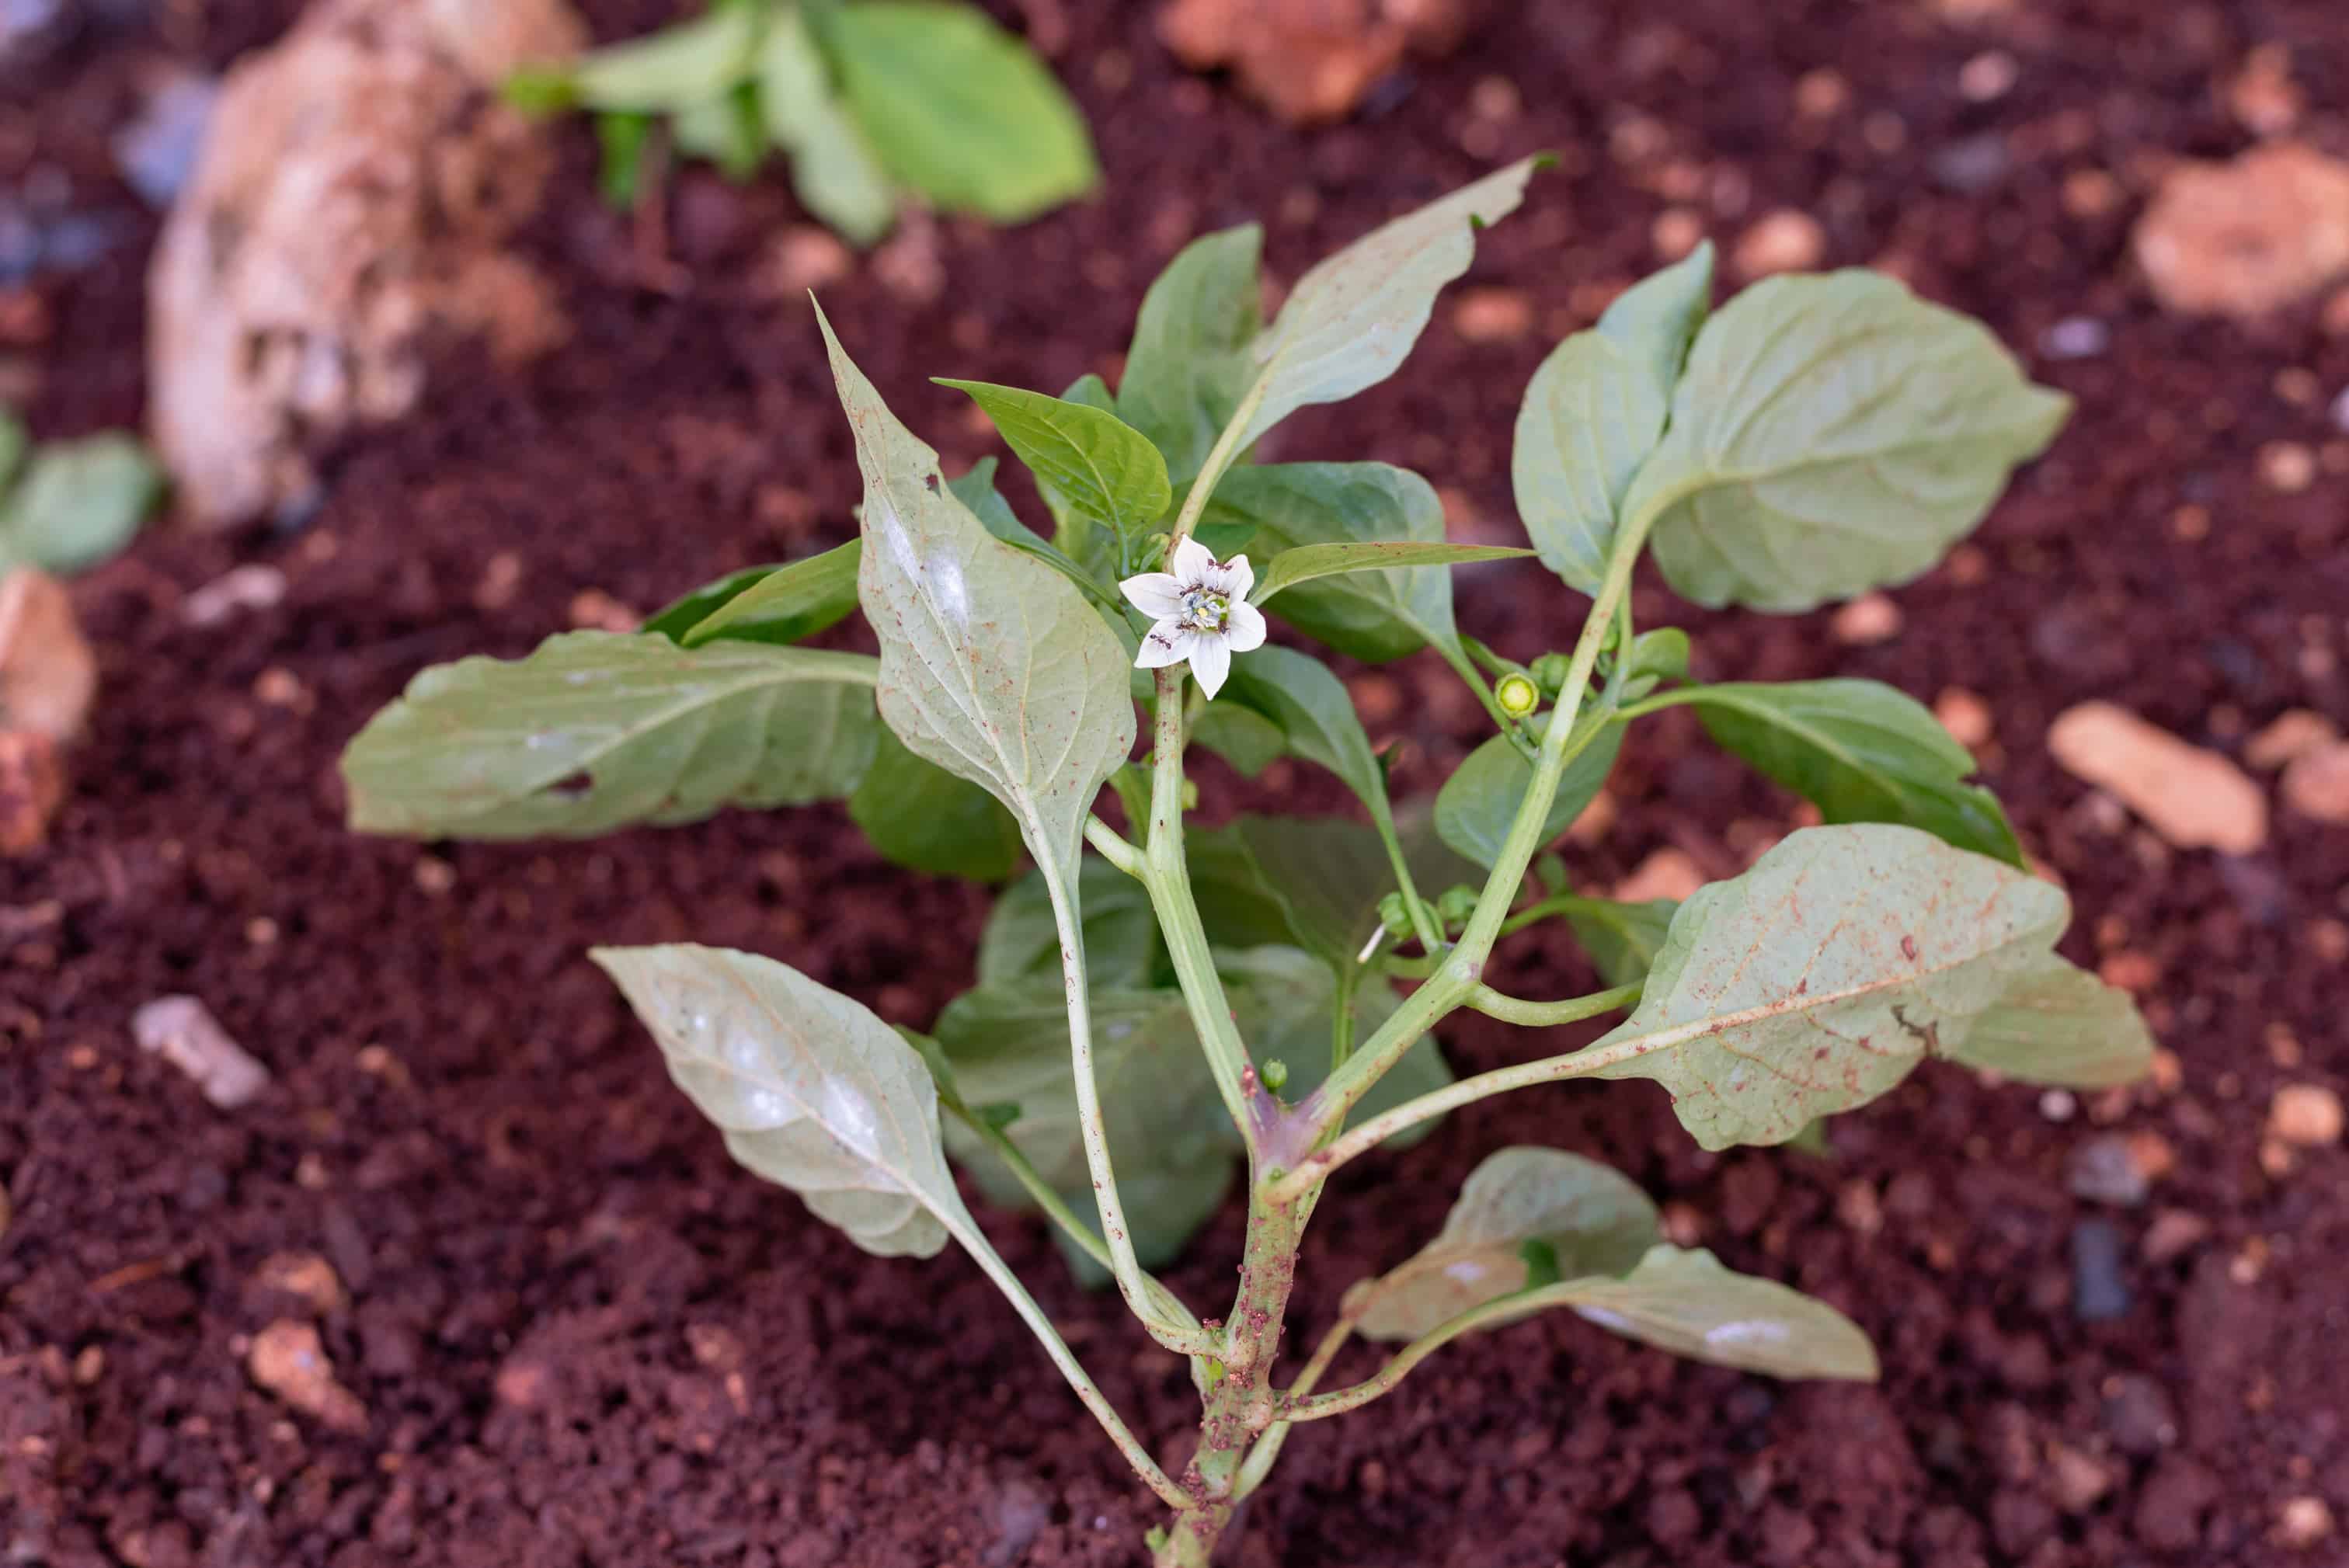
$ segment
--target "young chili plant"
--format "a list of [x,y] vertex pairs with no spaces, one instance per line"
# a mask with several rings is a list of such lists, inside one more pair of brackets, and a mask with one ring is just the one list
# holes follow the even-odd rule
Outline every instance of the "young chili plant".
[[[1346,1295],[1341,1317],[1299,1371],[1274,1377],[1301,1235],[1336,1171],[1481,1098],[1578,1078],[1652,1078],[1703,1147],[1781,1143],[1888,1090],[1930,1057],[2036,1082],[2108,1086],[2140,1071],[2150,1040],[2127,997],[2055,955],[2066,899],[2033,874],[1969,756],[1908,696],[1872,682],[1698,683],[1682,632],[1635,626],[1627,585],[1643,552],[1692,601],[1787,614],[1918,576],[1970,528],[2066,416],[1977,325],[1863,271],[1767,280],[1713,311],[1709,250],[1640,284],[1541,365],[1518,415],[1513,480],[1532,552],[1450,545],[1428,483],[1381,462],[1253,463],[1257,441],[1297,408],[1346,398],[1397,369],[1485,226],[1519,205],[1530,160],[1391,223],[1306,273],[1269,325],[1257,320],[1259,231],[1242,226],[1192,243],[1147,293],[1117,390],[1089,376],[1059,397],[968,381],[1053,513],[1050,538],[1015,518],[981,467],[952,480],[823,327],[865,487],[858,540],[808,560],[738,574],[679,601],[636,634],[567,633],[514,664],[472,658],[426,672],[355,741],[345,762],[359,829],[474,838],[585,832],[835,799],[892,860],[992,882],[1010,876],[979,944],[977,983],[919,1037],[770,957],[685,945],[598,951],[691,1098],[725,1130],[730,1150],[874,1253],[931,1255],[954,1239],[999,1286],[1171,1517],[1150,1542],[1158,1564],[1202,1564],[1294,1427],[1371,1404],[1447,1341],[1555,1306],[1678,1354],[1782,1377],[1872,1377],[1869,1341],[1830,1306],[1662,1240],[1653,1203],[1625,1178],[1566,1150],[1506,1148],[1480,1165],[1424,1249]],[[1713,739],[1815,805],[1822,820],[1678,905],[1619,903],[1575,890],[1548,846],[1598,793],[1629,726],[1670,706],[1695,707]],[[1081,1269],[1113,1283],[1152,1338],[1188,1359],[1204,1408],[1194,1454],[1171,1472],[1119,1416],[976,1226],[950,1172],[951,1157],[994,1199],[1042,1210]],[[1432,649],[1474,693],[1494,726],[1416,820],[1399,813],[1345,687],[1319,657],[1265,639],[1271,618],[1337,653],[1377,662]],[[1561,648],[1519,669],[1457,628],[1448,567],[1533,553],[1555,577]],[[1252,772],[1286,755],[1329,769],[1359,798],[1360,817],[1188,824],[1192,744]],[[1596,1043],[1455,1080],[1429,1032],[1462,1008],[1535,1028],[1622,1014]],[[1219,1207],[1237,1171],[1248,1220],[1237,1296],[1205,1316],[1149,1273]],[[1553,920],[1572,928],[1604,988],[1566,999],[1504,995],[1485,976],[1500,944]],[[1352,1336],[1401,1346],[1366,1381],[1319,1387]],[[879,657],[797,646],[862,606]]]
[[1040,58],[975,5],[944,0],[714,0],[707,11],[666,30],[597,50],[565,67],[523,70],[507,82],[507,98],[528,109],[584,108],[595,114],[603,153],[602,190],[615,206],[632,206],[641,192],[657,126],[678,153],[707,160],[738,180],[752,176],[774,151],[788,157],[801,203],[845,239],[861,245],[877,242],[895,223],[901,191],[911,191],[941,210],[1017,222],[1088,193],[1097,182],[1096,159],[1080,111]]

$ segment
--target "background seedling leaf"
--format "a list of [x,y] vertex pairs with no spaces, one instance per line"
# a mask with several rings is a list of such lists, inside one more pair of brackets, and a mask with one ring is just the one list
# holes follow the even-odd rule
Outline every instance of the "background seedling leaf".
[[730,1154],[753,1172],[798,1192],[811,1211],[877,1255],[934,1255],[951,1233],[973,1230],[945,1160],[932,1076],[916,1051],[861,1005],[772,960],[748,954],[684,944],[595,950],[591,956],[616,982],[661,1048],[674,1081],[724,1133]]
[[1259,332],[1261,228],[1252,222],[1205,236],[1185,246],[1154,283],[1142,304],[1116,401],[1119,416],[1154,442],[1165,459],[1172,484],[1183,485],[1194,479],[1256,374],[1247,350]]
[[874,660],[859,655],[726,642],[690,651],[644,634],[579,632],[556,635],[520,662],[471,657],[425,670],[352,741],[342,760],[354,830],[381,834],[493,839],[597,834],[636,822],[672,824],[701,819],[728,805],[762,808],[840,798],[854,788],[874,756]]
[[110,558],[129,543],[160,500],[166,483],[162,470],[135,437],[111,431],[73,441],[45,444],[35,449],[14,490],[0,500],[0,568],[26,563],[58,574],[78,572]]
[[1776,782],[1814,802],[1828,823],[1899,822],[1926,830],[1951,844],[2023,867],[2023,851],[2001,805],[1987,789],[1963,782],[1976,769],[1975,760],[1925,707],[1889,685],[1857,678],[1778,684],[1736,683],[1688,688],[1707,730],[1718,743]]
[[2108,1088],[2134,1081],[2148,1070],[2154,1049],[2154,1039],[2128,995],[2060,958],[2051,956],[2017,975],[2002,996],[1977,1018],[1960,1046],[1950,1053],[1952,1060],[2028,1082],[2090,1088]]
[[1042,62],[1017,36],[1001,29],[977,6],[920,0],[859,0],[859,4],[824,8],[821,33],[837,70],[842,92],[884,168],[946,210],[972,211],[1000,222],[1019,222],[1092,191],[1098,177],[1092,149],[1079,109]]
[[[678,640],[691,647],[723,639],[789,645],[809,638],[838,623],[857,608],[861,541],[854,541],[781,567],[755,569],[761,574],[708,610],[678,634]],[[673,607],[642,629],[652,632],[686,609],[689,600]]]
[[675,113],[720,98],[750,74],[761,31],[762,7],[722,5],[658,32],[595,50],[572,67],[568,78],[574,101],[589,108],[642,113]]
[[834,91],[823,60],[797,5],[772,6],[756,61],[760,107],[767,137],[791,158],[794,191],[808,211],[853,243],[868,246],[887,233],[895,217],[895,193],[869,143]]
[[883,717],[912,752],[994,793],[1011,812],[1037,861],[1073,892],[1082,823],[1103,781],[1128,758],[1135,734],[1126,655],[1119,641],[1072,584],[1051,568],[999,542],[944,483],[935,452],[898,422],[822,323],[865,482],[859,595],[882,645],[877,700]]
[[1210,704],[1193,726],[1192,743],[1215,752],[1244,776],[1252,779],[1287,752],[1286,734],[1268,718],[1247,707],[1228,704]]
[[[1435,831],[1451,850],[1488,870],[1494,865],[1534,777],[1531,764],[1504,737],[1495,736],[1471,753],[1439,790],[1433,817]],[[1623,742],[1623,726],[1610,722],[1592,738],[1564,770],[1537,843],[1547,844],[1564,831],[1598,794],[1611,771]]]
[[1679,593],[1710,608],[1733,603],[1762,611],[1795,612],[1919,576],[1980,521],[2016,465],[2043,451],[2069,413],[2069,398],[2033,386],[1981,325],[1916,298],[1897,281],[1870,272],[1766,278],[1733,299],[1699,331],[1673,400],[1669,430],[1622,501],[1626,518],[1657,511],[1651,543],[1659,566]]
[[1336,774],[1379,817],[1390,812],[1383,777],[1344,685],[1319,661],[1288,648],[1268,645],[1235,659],[1222,700],[1234,701],[1264,716],[1283,731],[1291,752]]
[[1624,1336],[1689,1358],[1778,1377],[1874,1381],[1879,1373],[1878,1358],[1864,1331],[1827,1305],[1780,1284],[1728,1270],[1710,1252],[1658,1245],[1625,1278],[1584,1280],[1553,1288],[1583,1318]]
[[1436,567],[1522,557],[1534,552],[1515,548],[1413,542],[1369,542],[1308,545],[1286,550],[1273,556],[1254,598],[1259,603],[1289,587],[1319,579],[1346,574],[1418,567]]
[[1636,903],[1603,900],[1584,900],[1588,908],[1569,913],[1568,919],[1576,938],[1609,987],[1644,981],[1668,937],[1671,923],[1680,904],[1671,898]]
[[1634,636],[1622,696],[1626,703],[1649,695],[1660,683],[1683,681],[1688,677],[1691,649],[1689,635],[1678,627],[1659,627]]
[[879,726],[873,760],[848,799],[849,815],[877,851],[892,862],[919,872],[985,882],[1002,882],[1019,868],[1022,841],[1018,821],[987,789],[936,766],[907,749],[885,726]]
[[[1361,1288],[1349,1307],[1360,1310],[1359,1331],[1373,1339],[1413,1340],[1471,1308],[1556,1279],[1624,1275],[1634,1270],[1660,1238],[1656,1206],[1639,1187],[1606,1165],[1559,1150],[1514,1146],[1491,1154],[1472,1172],[1436,1237],[1406,1263]],[[1535,1278],[1529,1264],[1537,1257],[1548,1272],[1547,1279]]]
[[1816,1118],[1859,1106],[1897,1084],[1924,1056],[1959,1054],[1982,1015],[2000,1003],[2020,975],[2039,972],[2067,916],[2063,892],[2028,874],[1901,825],[1865,824],[1802,829],[1773,848],[1743,876],[1706,885],[1681,905],[1632,1017],[1589,1047],[1588,1053],[1635,1052],[1598,1076],[1654,1078],[1672,1094],[1677,1117],[1705,1149],[1786,1141]]
[[1466,270],[1474,257],[1474,228],[1491,224],[1515,210],[1539,160],[1528,157],[1377,230],[1312,267],[1296,282],[1278,317],[1251,350],[1266,387],[1241,444],[1248,445],[1299,407],[1343,399],[1390,377],[1407,356],[1432,315],[1434,299],[1444,286]]
[[[1187,852],[1195,890],[1211,941],[1234,949],[1283,942],[1307,950],[1334,967],[1349,967],[1379,923],[1378,903],[1397,883],[1382,841],[1371,829],[1346,819],[1242,816],[1221,829],[1191,831]],[[1422,887],[1441,887],[1464,879],[1467,867],[1421,833],[1403,836],[1408,861]]]
[[1713,257],[1708,244],[1619,297],[1593,329],[1569,336],[1542,363],[1528,386],[1516,425],[1511,471],[1517,510],[1545,564],[1585,594],[1597,594],[1612,550],[1619,505],[1635,474],[1663,433],[1672,392],[1691,340],[1709,307]]
[[[1160,983],[1162,971],[1171,971],[1147,892],[1141,883],[1098,858],[1087,857],[1080,870],[1081,903],[1089,975],[1095,985],[1146,990]],[[998,897],[983,932],[977,961],[978,977],[982,985],[1060,974],[1060,938],[1043,879],[1030,874],[1011,884]]]
[[1171,494],[1163,457],[1148,438],[1110,412],[1033,392],[975,381],[938,378],[941,384],[965,392],[987,413],[1007,442],[1029,467],[1057,513],[1064,509],[1132,536],[1146,529],[1164,514]]
[[[1443,507],[1432,487],[1417,474],[1384,463],[1292,463],[1239,468],[1226,474],[1203,512],[1202,528],[1246,529],[1247,547],[1258,562],[1303,547],[1374,543],[1445,544]],[[1382,571],[1356,573],[1297,587],[1280,597],[1280,618],[1341,653],[1374,663],[1401,657],[1429,643],[1457,649],[1450,577],[1440,566],[1399,563]]]

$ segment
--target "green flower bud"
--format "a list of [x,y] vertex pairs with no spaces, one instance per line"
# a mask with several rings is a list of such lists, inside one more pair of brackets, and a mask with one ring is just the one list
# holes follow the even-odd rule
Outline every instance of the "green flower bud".
[[1284,1060],[1275,1058],[1266,1062],[1260,1070],[1260,1078],[1266,1088],[1278,1094],[1285,1086],[1288,1078],[1288,1069]]
[[1530,667],[1530,674],[1546,699],[1554,699],[1562,689],[1570,669],[1571,661],[1566,655],[1553,651],[1541,655],[1535,660]]
[[1183,782],[1181,795],[1182,809],[1186,811],[1195,810],[1198,807],[1200,798],[1198,787],[1195,780],[1185,778]]
[[1464,926],[1474,914],[1478,900],[1477,891],[1464,884],[1448,889],[1438,897],[1435,907],[1440,917],[1451,927]]
[[1401,892],[1397,891],[1387,892],[1379,903],[1378,910],[1383,928],[1389,936],[1397,940],[1408,938],[1413,931]]
[[1502,711],[1513,718],[1521,719],[1530,717],[1538,707],[1542,695],[1532,677],[1522,672],[1512,672],[1502,677],[1495,686],[1495,698]]

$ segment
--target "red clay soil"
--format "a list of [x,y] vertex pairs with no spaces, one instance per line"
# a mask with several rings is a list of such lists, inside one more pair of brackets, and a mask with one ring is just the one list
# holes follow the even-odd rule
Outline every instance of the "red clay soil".
[[[2269,848],[2238,860],[2168,851],[2053,768],[2042,737],[2065,705],[2105,696],[2222,751],[2287,707],[2348,715],[2349,450],[2323,416],[2349,356],[2310,309],[2255,331],[2161,316],[2128,275],[2124,236],[2147,156],[2239,146],[2215,89],[2253,43],[2284,41],[2316,104],[2349,93],[2349,24],[2328,0],[2240,7],[2023,0],[1971,33],[1924,5],[1543,3],[1385,93],[1368,119],[1304,135],[1170,67],[1140,6],[1072,5],[1062,69],[1094,122],[1112,183],[1101,201],[1007,234],[942,226],[943,294],[910,304],[868,274],[826,289],[841,335],[902,413],[960,461],[987,441],[935,372],[1052,387],[1112,360],[1148,277],[1189,236],[1261,213],[1277,274],[1516,151],[1564,149],[1523,213],[1489,235],[1469,284],[1521,291],[1535,330],[1471,344],[1447,307],[1399,381],[1283,432],[1280,453],[1408,462],[1502,530],[1514,405],[1544,347],[1648,266],[1660,189],[1727,208],[1717,232],[1782,203],[1818,216],[1832,262],[1897,263],[1925,293],[1983,315],[2081,408],[1959,563],[1897,593],[1906,629],[1864,650],[1837,645],[1820,618],[1691,617],[1651,586],[1640,617],[1697,624],[1703,673],[1775,678],[1845,672],[1988,699],[1991,778],[2080,914],[2068,951],[2135,983],[2182,1077],[2051,1117],[2033,1094],[1938,1068],[1833,1129],[1836,1157],[1696,1151],[1648,1086],[1552,1088],[1471,1109],[1407,1155],[1362,1161],[1340,1180],[1307,1248],[1291,1344],[1319,1336],[1345,1284],[1413,1249],[1480,1156],[1508,1141],[1570,1146],[1621,1165],[1732,1264],[1784,1277],[1853,1313],[1885,1352],[1881,1387],[1784,1386],[1671,1360],[1559,1315],[1448,1348],[1376,1410],[1303,1430],[1237,1533],[1239,1564],[1513,1565],[2274,1564],[2342,1561],[2342,1533],[2297,1551],[2277,1534],[2285,1501],[2313,1497],[2349,1521],[2349,1156],[2332,1149],[2263,1169],[2260,1129],[2279,1084],[2349,1082],[2349,834],[2280,812]],[[571,127],[565,194],[531,239],[582,326],[576,344],[523,380],[458,366],[418,419],[352,444],[306,530],[204,541],[159,534],[76,585],[107,685],[53,848],[0,874],[0,1553],[59,1567],[1130,1564],[1155,1510],[968,1261],[875,1261],[730,1163],[583,948],[688,938],[766,951],[916,1025],[967,983],[985,894],[880,867],[834,810],[749,817],[586,844],[428,847],[347,837],[334,759],[356,727],[427,662],[529,648],[592,586],[641,609],[727,569],[843,536],[855,476],[804,304],[758,282],[757,257],[794,211],[775,180],[740,194],[696,180],[678,201],[673,291],[648,289],[626,231],[592,201],[589,137]],[[1615,837],[1570,859],[1595,883],[1670,844],[1727,873],[1792,814],[1681,724],[1653,721],[1626,752]],[[167,46],[215,64],[283,21],[277,5],[167,10],[178,31],[85,46],[33,108],[0,108],[0,190],[47,161],[114,204],[101,151],[141,57]],[[138,418],[142,250],[152,226],[88,272],[42,279],[35,425],[56,435]],[[1196,1408],[1182,1368],[1067,1277],[1035,1221],[987,1212],[986,1227],[1143,1432],[1175,1450]],[[130,1041],[130,1010],[163,993],[196,994],[276,1076],[263,1099],[225,1113]],[[1357,679],[1366,711],[1423,789],[1477,727],[1440,670],[1412,665]],[[332,1431],[254,1387],[244,1357],[264,1325],[312,1315],[364,1428]],[[1471,575],[1463,619],[1522,655],[1569,636],[1578,603],[1531,570]],[[2069,1195],[2065,1162],[2098,1129],[2158,1133],[2178,1158],[2145,1208],[2104,1210]],[[185,595],[242,562],[283,569],[284,603],[191,630]],[[1238,1224],[1230,1209],[1171,1277],[1203,1307],[1231,1289]],[[1561,995],[1589,980],[1562,936],[1508,949],[1508,989]],[[2127,1311],[2084,1321],[2073,1249],[2117,1239]],[[323,1255],[342,1292],[317,1306],[255,1281],[274,1253]],[[1472,1021],[1444,1041],[1464,1071],[1559,1047]],[[1257,788],[1210,779],[1210,807],[1339,799],[1324,780],[1278,773]],[[2267,441],[2305,442],[2323,461],[2304,494],[2262,490],[2254,457]],[[2043,335],[2073,316],[2110,329],[2093,356],[2047,362]],[[1995,48],[2019,67],[2003,97],[1970,102],[1961,68]],[[2123,181],[2111,211],[2063,201],[2066,177],[2102,169]],[[1834,68],[1850,101],[1806,121],[1795,82]],[[606,36],[656,22],[665,4],[590,6]]]

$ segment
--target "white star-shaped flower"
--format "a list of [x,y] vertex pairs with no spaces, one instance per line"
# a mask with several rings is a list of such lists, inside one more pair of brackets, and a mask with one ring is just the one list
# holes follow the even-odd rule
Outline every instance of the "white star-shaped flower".
[[1255,578],[1245,553],[1220,563],[1205,546],[1187,537],[1174,549],[1173,573],[1147,573],[1126,579],[1119,586],[1128,601],[1156,623],[1143,638],[1135,666],[1156,669],[1188,660],[1191,672],[1208,698],[1215,697],[1228,675],[1231,654],[1253,651],[1265,642],[1268,627],[1263,614],[1246,601]]

